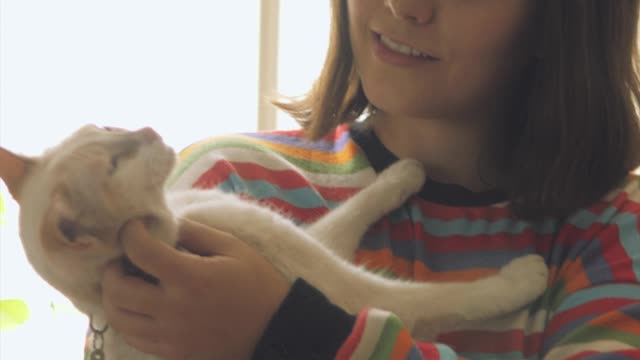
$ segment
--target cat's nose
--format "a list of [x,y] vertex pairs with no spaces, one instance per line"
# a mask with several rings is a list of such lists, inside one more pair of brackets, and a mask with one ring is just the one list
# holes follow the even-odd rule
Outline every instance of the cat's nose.
[[159,134],[156,131],[149,127],[146,127],[136,131],[136,134],[142,138],[145,142],[150,143],[157,140],[160,140],[161,138]]

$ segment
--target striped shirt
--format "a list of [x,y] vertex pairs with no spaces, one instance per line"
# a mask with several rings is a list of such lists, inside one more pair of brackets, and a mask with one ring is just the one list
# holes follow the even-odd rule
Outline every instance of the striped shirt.
[[[458,186],[427,181],[423,189],[400,207],[375,223],[364,237],[354,261],[387,276],[424,281],[468,281],[493,274],[513,259],[528,254],[541,254],[550,268],[547,291],[525,310],[439,336],[432,344],[411,339],[409,332],[395,315],[380,309],[364,309],[350,321],[335,326],[348,327],[336,346],[335,359],[359,359],[640,359],[640,230],[638,220],[640,213],[640,194],[639,179],[631,174],[624,183],[599,202],[577,211],[563,220],[551,218],[539,221],[524,221],[513,216],[503,194],[498,191],[474,193]],[[299,224],[310,223],[341,203],[371,182],[377,173],[397,159],[386,149],[373,132],[360,125],[352,126],[342,125],[318,142],[304,141],[301,131],[279,131],[232,135],[203,140],[182,151],[178,165],[169,182],[173,188],[217,188],[251,198],[281,210]],[[333,335],[327,330],[319,337]]]

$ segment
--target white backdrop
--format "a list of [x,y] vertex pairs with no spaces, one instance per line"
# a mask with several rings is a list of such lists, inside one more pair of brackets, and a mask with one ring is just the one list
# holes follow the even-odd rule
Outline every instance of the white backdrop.
[[[85,123],[135,128],[151,126],[158,130],[169,144],[179,149],[204,137],[225,133],[256,130],[257,105],[259,0],[245,0],[222,2],[207,0],[0,0],[0,145],[25,154],[37,154]],[[80,359],[86,320],[75,312],[67,301],[38,278],[28,266],[17,236],[17,207],[0,185],[7,209],[0,230],[0,299],[19,298],[27,300],[32,316],[23,327],[9,332],[0,332],[0,359],[10,360],[42,358],[55,353],[59,359]],[[281,0],[279,89],[282,93],[296,95],[307,90],[322,64],[328,35],[328,1]],[[281,113],[278,118],[278,128],[294,128],[296,124]]]

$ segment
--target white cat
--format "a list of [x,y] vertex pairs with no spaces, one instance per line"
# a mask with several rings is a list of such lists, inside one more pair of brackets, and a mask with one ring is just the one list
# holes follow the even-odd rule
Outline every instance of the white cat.
[[[366,307],[380,308],[397,314],[417,338],[428,339],[443,331],[466,322],[492,318],[521,309],[543,292],[547,282],[547,269],[541,256],[531,255],[516,259],[495,275],[472,282],[446,283],[422,283],[387,279],[351,264],[350,259],[367,228],[382,215],[399,206],[422,186],[425,177],[421,164],[412,160],[399,161],[383,172],[368,186],[311,226],[303,229],[274,211],[218,190],[165,190],[164,184],[174,165],[175,154],[150,127],[135,132],[89,125],[80,129],[62,143],[36,158],[27,158],[0,148],[0,175],[20,207],[20,236],[29,261],[42,277],[65,295],[83,312],[97,320],[102,320],[100,285],[102,271],[109,261],[124,256],[117,232],[130,218],[143,216],[154,220],[150,231],[157,238],[175,246],[178,218],[185,217],[231,233],[255,248],[292,282],[297,278],[303,278],[348,312],[355,313]],[[120,340],[113,329],[104,334],[104,352],[109,360],[159,359],[133,349]]]

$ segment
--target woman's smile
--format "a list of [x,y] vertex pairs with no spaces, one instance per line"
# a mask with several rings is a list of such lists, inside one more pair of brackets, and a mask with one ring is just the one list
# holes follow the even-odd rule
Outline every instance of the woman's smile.
[[393,39],[380,33],[373,32],[374,50],[375,54],[383,61],[396,65],[406,65],[421,64],[437,62],[441,60],[431,54],[421,50],[416,49],[399,41]]

